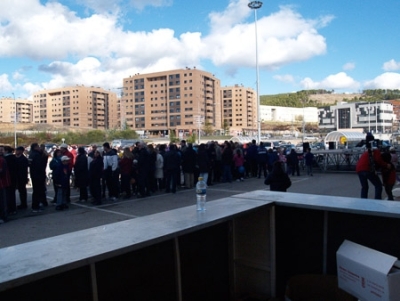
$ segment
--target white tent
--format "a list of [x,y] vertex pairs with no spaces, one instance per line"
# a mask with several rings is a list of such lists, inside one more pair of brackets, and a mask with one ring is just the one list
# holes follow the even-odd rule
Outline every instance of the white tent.
[[329,142],[335,142],[336,147],[334,148],[338,148],[338,145],[341,144],[343,145],[342,141],[344,140],[349,144],[356,144],[362,140],[366,138],[366,134],[361,132],[341,131],[334,131],[329,133],[328,133],[326,137],[325,138],[325,145],[329,145]]

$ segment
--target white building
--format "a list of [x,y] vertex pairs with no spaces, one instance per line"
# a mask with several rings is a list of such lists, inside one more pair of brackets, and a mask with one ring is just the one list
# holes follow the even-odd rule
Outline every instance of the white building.
[[260,105],[260,117],[262,121],[292,122],[298,121],[302,122],[303,120],[307,123],[318,123],[318,108],[314,107],[297,108],[293,107],[288,107],[272,106]]
[[319,109],[319,126],[321,129],[334,130],[339,131],[345,129],[361,129],[365,132],[380,133],[391,133],[393,124],[396,120],[396,116],[393,111],[393,105],[387,102],[362,102],[346,103],[344,102],[337,105]]

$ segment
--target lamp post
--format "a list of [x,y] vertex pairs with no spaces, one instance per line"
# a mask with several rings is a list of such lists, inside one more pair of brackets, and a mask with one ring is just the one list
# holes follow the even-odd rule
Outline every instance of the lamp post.
[[261,130],[260,109],[260,104],[259,83],[259,75],[258,54],[258,44],[257,23],[257,9],[261,8],[263,3],[260,1],[252,1],[247,4],[249,8],[254,10],[255,26],[255,33],[256,59],[256,78],[257,86],[256,84],[257,100],[257,129],[258,133],[257,135],[258,143],[262,142],[261,141]]
[[125,130],[125,118],[123,118],[124,113],[123,110],[123,101],[124,91],[124,87],[119,87],[115,89],[121,90],[120,91],[120,122],[121,130]]
[[14,111],[15,109],[14,114],[14,145],[16,149],[17,147],[17,132],[16,128],[17,118],[17,106],[15,98],[15,94],[13,92],[12,95],[13,93],[14,105]]

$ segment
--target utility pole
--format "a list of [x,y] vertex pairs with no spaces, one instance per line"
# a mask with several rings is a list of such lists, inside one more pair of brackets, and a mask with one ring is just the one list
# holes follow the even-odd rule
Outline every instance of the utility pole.
[[16,127],[17,119],[17,106],[15,98],[15,94],[13,92],[12,95],[13,93],[14,105],[14,111],[15,109],[14,114],[14,144],[16,150],[17,147],[17,131]]
[[262,7],[263,2],[259,1],[252,1],[248,3],[248,7],[253,10],[254,10],[255,28],[255,48],[256,70],[256,77],[257,85],[256,89],[257,95],[257,142],[260,143],[261,141],[261,129],[260,108],[260,101],[259,80],[259,72],[258,51],[258,44],[257,23],[257,10]]
[[120,120],[121,130],[125,130],[125,119],[123,117],[123,106],[122,101],[123,103],[123,97],[124,93],[123,91],[124,87],[119,87],[115,89],[120,90]]

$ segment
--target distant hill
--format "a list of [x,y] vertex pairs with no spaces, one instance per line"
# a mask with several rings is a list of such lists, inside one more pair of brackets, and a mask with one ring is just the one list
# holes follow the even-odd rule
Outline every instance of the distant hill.
[[351,100],[356,98],[359,99],[363,96],[359,93],[353,94],[346,94],[342,93],[344,94],[319,94],[311,95],[308,97],[312,100],[317,102],[322,105],[324,104],[328,104],[333,105],[340,102],[347,101]]
[[284,93],[273,95],[260,95],[260,104],[263,105],[293,107],[301,107],[305,106],[314,107],[319,107],[332,105],[341,102],[360,102],[358,101],[370,102],[386,100],[394,100],[400,98],[400,90],[388,90],[378,89],[376,90],[365,90],[361,93],[345,94],[337,94],[333,91],[323,90],[305,90],[289,93]]

